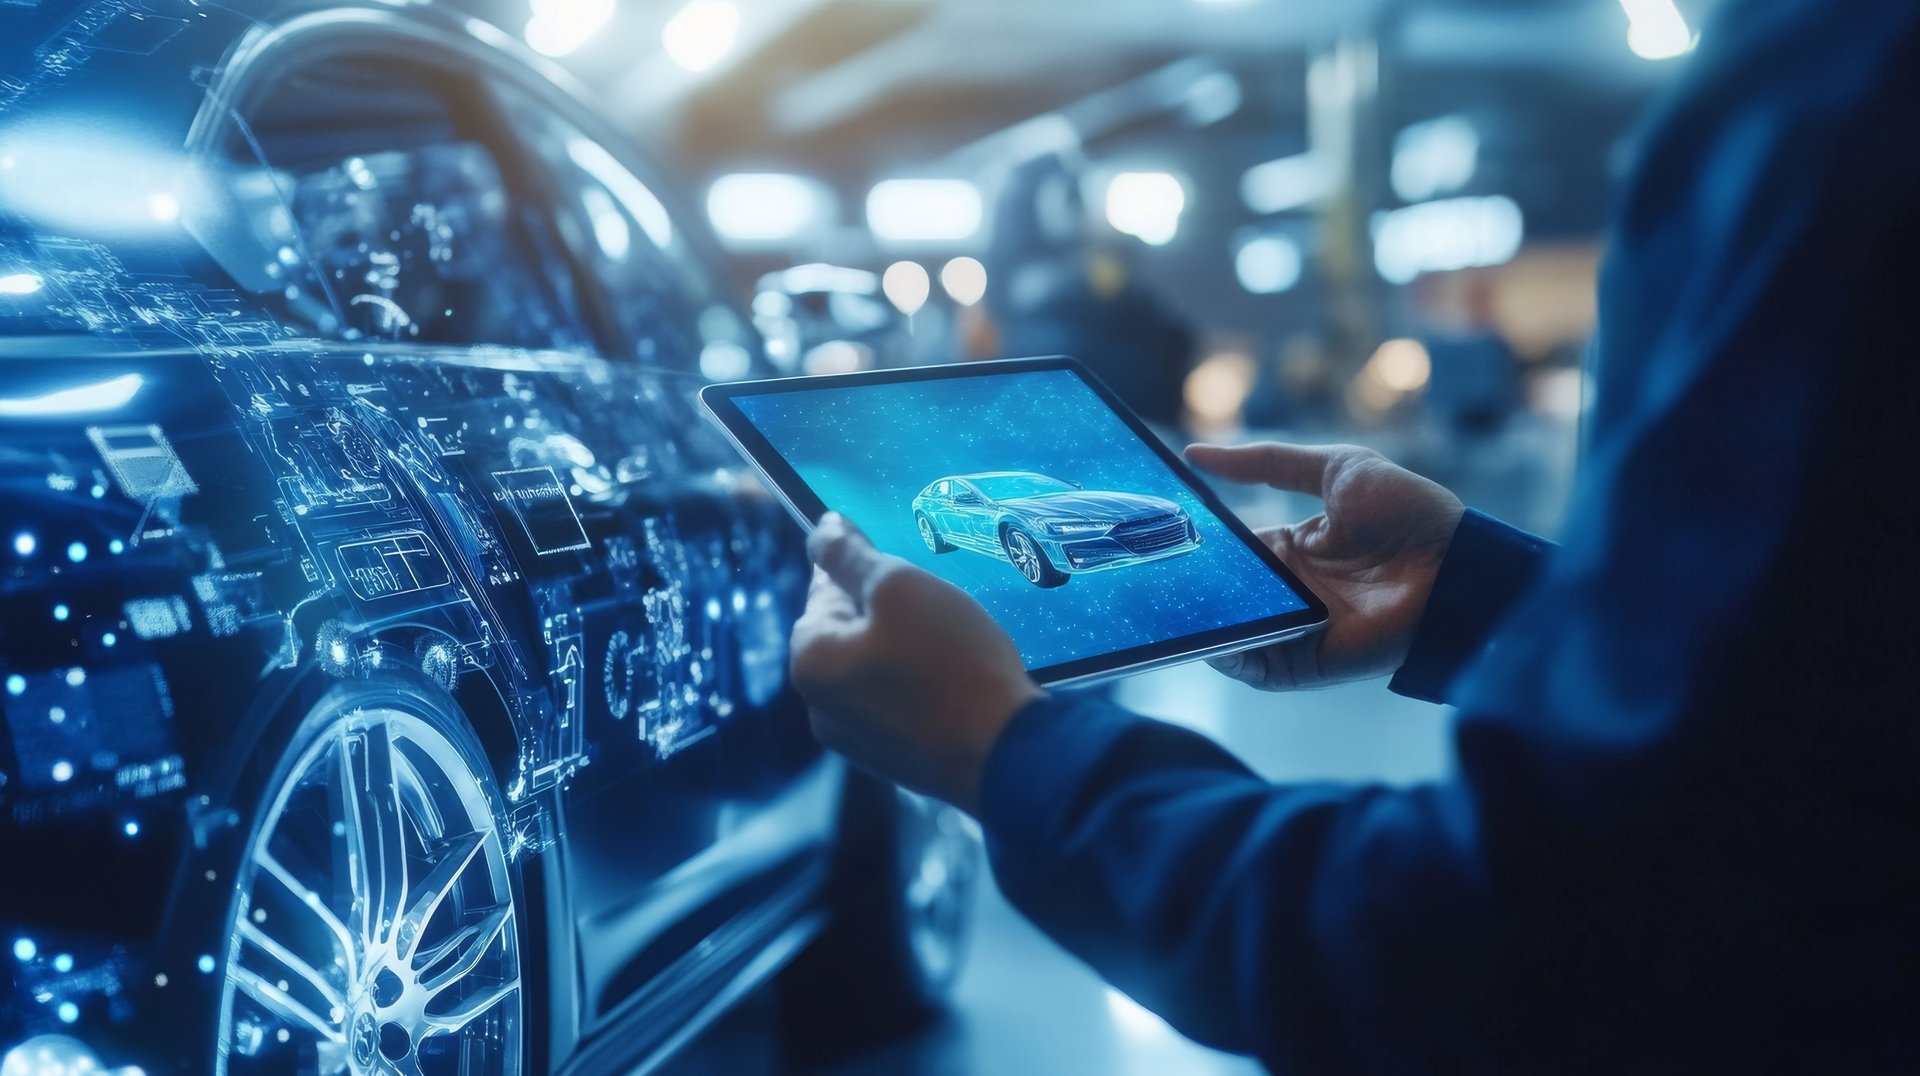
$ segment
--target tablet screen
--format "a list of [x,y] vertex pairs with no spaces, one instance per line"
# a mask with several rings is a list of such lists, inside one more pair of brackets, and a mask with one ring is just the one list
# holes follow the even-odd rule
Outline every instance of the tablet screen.
[[823,506],[851,518],[882,549],[943,577],[975,596],[1014,639],[1028,667],[1035,670],[1213,633],[1306,610],[1309,604],[1204,501],[1154,448],[1070,367],[836,386],[828,378],[801,391],[738,394],[730,401]]

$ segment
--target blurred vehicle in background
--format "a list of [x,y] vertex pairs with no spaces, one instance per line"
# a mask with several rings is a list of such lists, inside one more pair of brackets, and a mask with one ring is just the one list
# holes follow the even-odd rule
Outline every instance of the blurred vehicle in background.
[[978,851],[957,813],[851,775],[814,743],[786,678],[786,636],[808,579],[799,533],[695,408],[704,376],[773,374],[743,313],[718,289],[705,230],[544,67],[502,32],[434,6],[253,4],[246,13],[187,0],[8,5],[0,84],[0,739],[0,1071],[609,1073],[659,1059],[806,949],[791,997],[816,1033],[824,997],[870,1031],[929,1015],[958,968]]
[[815,262],[768,274],[759,279],[753,302],[753,322],[766,341],[767,357],[783,374],[823,374],[911,365],[907,317],[883,295],[880,276],[870,272]]

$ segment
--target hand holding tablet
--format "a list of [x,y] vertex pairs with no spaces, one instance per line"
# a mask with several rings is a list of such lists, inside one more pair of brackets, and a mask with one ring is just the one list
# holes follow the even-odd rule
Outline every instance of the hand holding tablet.
[[876,546],[955,584],[979,601],[1012,638],[1034,680],[1048,684],[1084,682],[1271,643],[1313,631],[1325,624],[1326,608],[1201,482],[1101,385],[1070,359],[1043,359],[711,386],[701,396],[718,421],[809,528],[831,509],[859,524]]

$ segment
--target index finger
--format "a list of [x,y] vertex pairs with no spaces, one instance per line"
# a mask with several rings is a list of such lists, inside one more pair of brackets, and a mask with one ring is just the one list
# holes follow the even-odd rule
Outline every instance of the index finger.
[[813,560],[842,591],[862,602],[883,569],[886,559],[860,530],[844,517],[830,512],[822,520],[807,542]]
[[1187,447],[1185,457],[1204,471],[1240,483],[1261,483],[1286,491],[1323,496],[1330,476],[1337,466],[1358,450],[1348,445],[1315,446],[1262,442],[1240,446],[1196,444]]

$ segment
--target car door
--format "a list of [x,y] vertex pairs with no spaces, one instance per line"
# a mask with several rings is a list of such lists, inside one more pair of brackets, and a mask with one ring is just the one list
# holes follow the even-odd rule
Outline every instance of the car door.
[[981,492],[969,483],[956,480],[952,499],[954,516],[957,521],[961,543],[982,551],[998,551],[998,541],[994,531],[992,507]]

